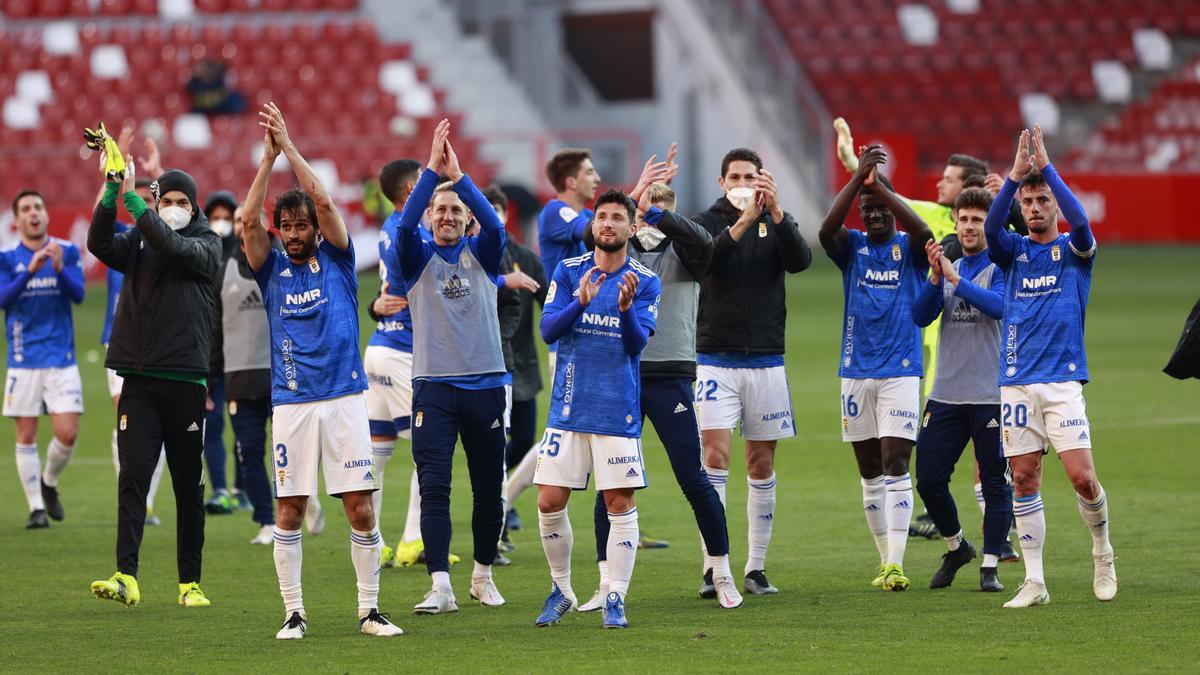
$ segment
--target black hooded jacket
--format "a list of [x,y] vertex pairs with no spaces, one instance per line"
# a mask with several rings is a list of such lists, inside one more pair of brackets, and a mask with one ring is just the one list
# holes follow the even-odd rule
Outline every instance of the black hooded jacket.
[[707,274],[701,282],[697,328],[697,351],[701,353],[728,352],[743,354],[783,354],[785,349],[786,304],[784,274],[801,272],[811,264],[812,254],[791,215],[785,212],[782,223],[774,224],[768,211],[764,210],[756,224],[752,224],[736,242],[730,235],[729,231],[741,214],[722,196],[708,209],[693,216],[692,220],[704,227],[713,238],[712,260]]
[[222,248],[220,237],[212,231],[198,207],[190,223],[178,231],[171,230],[152,208],[148,208],[129,231],[119,234],[115,231],[116,209],[100,203],[96,207],[88,234],[87,249],[107,266],[125,274],[124,284],[117,307],[105,365],[114,370],[157,371],[176,373],[185,376],[205,377],[209,370],[210,344],[215,296],[215,276],[221,260]]

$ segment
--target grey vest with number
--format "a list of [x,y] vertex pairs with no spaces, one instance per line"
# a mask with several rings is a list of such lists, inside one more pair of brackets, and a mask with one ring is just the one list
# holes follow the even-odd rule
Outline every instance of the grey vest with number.
[[683,266],[671,243],[664,250],[641,252],[630,245],[628,251],[629,255],[659,276],[661,285],[659,312],[655,331],[641,355],[641,362],[696,361],[695,341],[699,286]]
[[[1000,404],[1000,393],[998,383],[1000,336],[999,321],[991,318],[953,293],[955,285],[944,282],[944,304],[941,318],[936,373],[930,399],[949,404]],[[988,289],[996,266],[990,263],[971,281],[981,288]],[[952,263],[957,271],[960,266],[960,260]]]
[[505,372],[497,312],[497,287],[467,245],[462,248],[458,262],[452,265],[435,252],[407,294],[413,323],[413,378],[476,375]]
[[220,291],[222,307],[223,352],[225,373],[253,370],[267,370],[271,365],[269,323],[259,286],[254,279],[241,274],[237,259],[230,259],[227,263]]

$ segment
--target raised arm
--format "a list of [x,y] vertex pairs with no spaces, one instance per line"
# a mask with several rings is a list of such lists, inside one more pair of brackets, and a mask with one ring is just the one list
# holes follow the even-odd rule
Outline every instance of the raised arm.
[[244,220],[242,235],[249,266],[255,273],[263,266],[269,257],[270,241],[267,225],[261,216],[268,189],[270,177],[274,163],[280,152],[270,131],[265,131],[264,136],[264,148],[259,168],[250,188],[243,206]]
[[1005,275],[998,265],[992,276],[989,288],[985,289],[967,279],[960,278],[956,272],[951,276],[952,269],[946,272],[947,278],[951,283],[955,284],[954,294],[976,307],[991,319],[1000,320],[1003,315],[1005,299]]
[[789,273],[798,273],[808,268],[812,261],[812,253],[799,231],[798,227],[793,218],[782,209],[778,196],[778,189],[773,174],[762,168],[756,181],[756,191],[762,198],[764,209],[770,213],[770,222],[775,233],[775,244],[784,270]]
[[506,239],[504,225],[486,197],[463,171],[448,137],[445,146],[446,169],[448,176],[453,182],[453,189],[467,206],[480,225],[480,233],[473,243],[475,254],[486,271],[493,276],[499,275]]
[[875,167],[887,162],[887,156],[881,145],[870,145],[862,148],[858,163],[858,167],[846,185],[840,190],[820,227],[819,240],[827,255],[836,259],[845,248],[849,239],[849,233],[844,223],[857,194]]
[[932,323],[943,310],[944,301],[942,268],[940,262],[945,257],[941,244],[931,239],[924,248],[931,271],[928,282],[923,285],[911,309],[911,313],[914,323],[923,328]]
[[[567,334],[583,312],[586,306],[596,294],[605,277],[594,265],[580,278],[578,287],[579,291],[578,296],[574,295],[570,278],[564,265],[560,262],[554,274],[554,278],[551,284],[552,290],[548,303],[544,308],[540,326],[540,331],[545,344],[552,344]],[[592,278],[598,273],[598,278]]]
[[1070,244],[1076,254],[1088,258],[1094,250],[1096,243],[1082,205],[1067,186],[1048,158],[1040,126],[1035,124],[1033,134],[1034,158],[1056,201],[1063,216],[1070,226]]
[[318,222],[322,237],[332,245],[344,251],[349,249],[351,243],[347,228],[328,190],[316,173],[297,149],[289,136],[282,114],[272,101],[264,105],[265,111],[260,111],[260,124],[272,134],[277,145],[287,158],[297,176],[300,186],[313,201],[316,207]]
[[758,220],[762,213],[762,205],[760,199],[754,199],[742,212],[734,225],[726,227],[713,237],[713,254],[710,266],[713,266],[723,261],[734,253],[737,243],[749,228]]
[[925,245],[933,236],[928,224],[912,209],[907,202],[888,187],[882,180],[867,181],[869,188],[876,195],[893,214],[909,235],[909,244],[911,253],[915,259],[925,260]]
[[[92,220],[88,230],[87,247],[92,254],[108,267],[124,272],[134,245],[131,240],[135,237],[128,233],[116,233],[116,205],[121,193],[122,183],[105,180],[102,195],[94,210]],[[106,158],[101,152],[100,167],[101,177],[105,177]],[[127,180],[132,190],[132,181]]]
[[1019,137],[1013,168],[993,201],[985,221],[985,236],[987,240],[989,260],[1006,269],[1011,260],[1019,235],[1009,232],[1005,224],[1021,180],[1032,170],[1032,160],[1030,154],[1030,135],[1028,130],[1023,130]]

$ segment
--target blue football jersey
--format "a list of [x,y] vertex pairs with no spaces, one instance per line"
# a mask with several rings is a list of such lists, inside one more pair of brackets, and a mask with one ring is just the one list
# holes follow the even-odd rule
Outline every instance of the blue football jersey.
[[[123,273],[108,267],[107,272],[107,307],[101,343],[105,345],[109,343],[120,293],[123,282]],[[118,234],[128,231],[129,226],[117,220],[115,227]]]
[[[388,284],[387,295],[405,296],[407,291],[406,285],[400,270],[396,240],[396,233],[400,217],[400,211],[394,211],[388,217],[381,228],[379,247],[381,280]],[[409,353],[413,351],[413,342],[411,312],[407,306],[403,310],[390,316],[384,317],[377,323],[377,329],[367,343],[372,346],[382,346]]]
[[368,387],[360,355],[357,291],[353,246],[344,251],[322,239],[313,257],[300,264],[293,263],[284,252],[272,248],[265,263],[254,275],[262,292],[270,324],[271,343],[272,400],[273,406],[328,399],[363,391]]
[[911,309],[928,274],[927,258],[911,255],[908,233],[900,232],[888,242],[874,245],[862,231],[848,229],[849,239],[845,247],[833,260],[842,271],[845,303],[839,374],[843,378],[885,378],[923,375],[921,333],[911,316]]
[[[79,249],[68,241],[50,238],[62,248],[63,271],[56,273],[52,261],[46,260],[36,273],[28,277],[6,309],[6,336],[8,343],[8,368],[58,368],[76,364],[71,304],[81,302],[83,297],[83,270]],[[7,288],[25,278],[34,252],[19,241],[13,246],[0,252],[0,287]]]
[[[639,323],[651,334],[655,330],[660,296],[660,280],[654,273],[637,261],[630,259],[619,271],[607,275],[597,294],[585,308],[568,333],[557,341],[557,364],[552,387],[548,426],[558,429],[622,437],[640,438],[642,427],[640,404],[640,356],[629,356],[622,341],[618,303],[619,292],[618,281],[628,269],[638,274],[639,282],[632,308]],[[566,259],[559,264],[548,289],[544,314],[552,314],[561,311],[577,299],[580,279],[594,266],[592,253]]]
[[538,216],[538,239],[544,270],[557,270],[558,265],[562,260],[583,255],[586,251],[581,236],[577,236],[580,223],[590,222],[594,214],[589,208],[578,212],[561,200],[554,199],[547,203]]
[[1071,245],[1069,235],[1062,233],[1052,242],[1043,245],[1012,233],[1009,239],[1012,249],[1007,257],[993,251],[993,260],[1007,275],[1005,306],[1001,325],[1000,386],[1089,380],[1084,345],[1084,321],[1094,262],[1095,247],[1090,251],[1076,252]]

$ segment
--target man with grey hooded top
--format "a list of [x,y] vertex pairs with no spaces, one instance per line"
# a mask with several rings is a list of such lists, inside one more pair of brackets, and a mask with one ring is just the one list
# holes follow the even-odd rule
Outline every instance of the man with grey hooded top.
[[[126,275],[118,304],[105,364],[124,378],[117,423],[120,466],[118,482],[117,572],[110,578],[91,583],[94,595],[132,607],[141,600],[137,584],[138,556],[145,519],[145,498],[160,449],[165,448],[177,505],[179,605],[198,608],[211,604],[199,587],[204,530],[202,460],[206,389],[215,294],[215,275],[221,259],[221,239],[209,226],[197,202],[197,185],[191,176],[180,170],[167,170],[150,186],[155,204],[150,206],[134,192],[135,178],[131,157],[122,182],[108,181],[88,232],[87,249],[107,266]],[[135,228],[117,234],[115,221],[118,196],[135,219]]]

